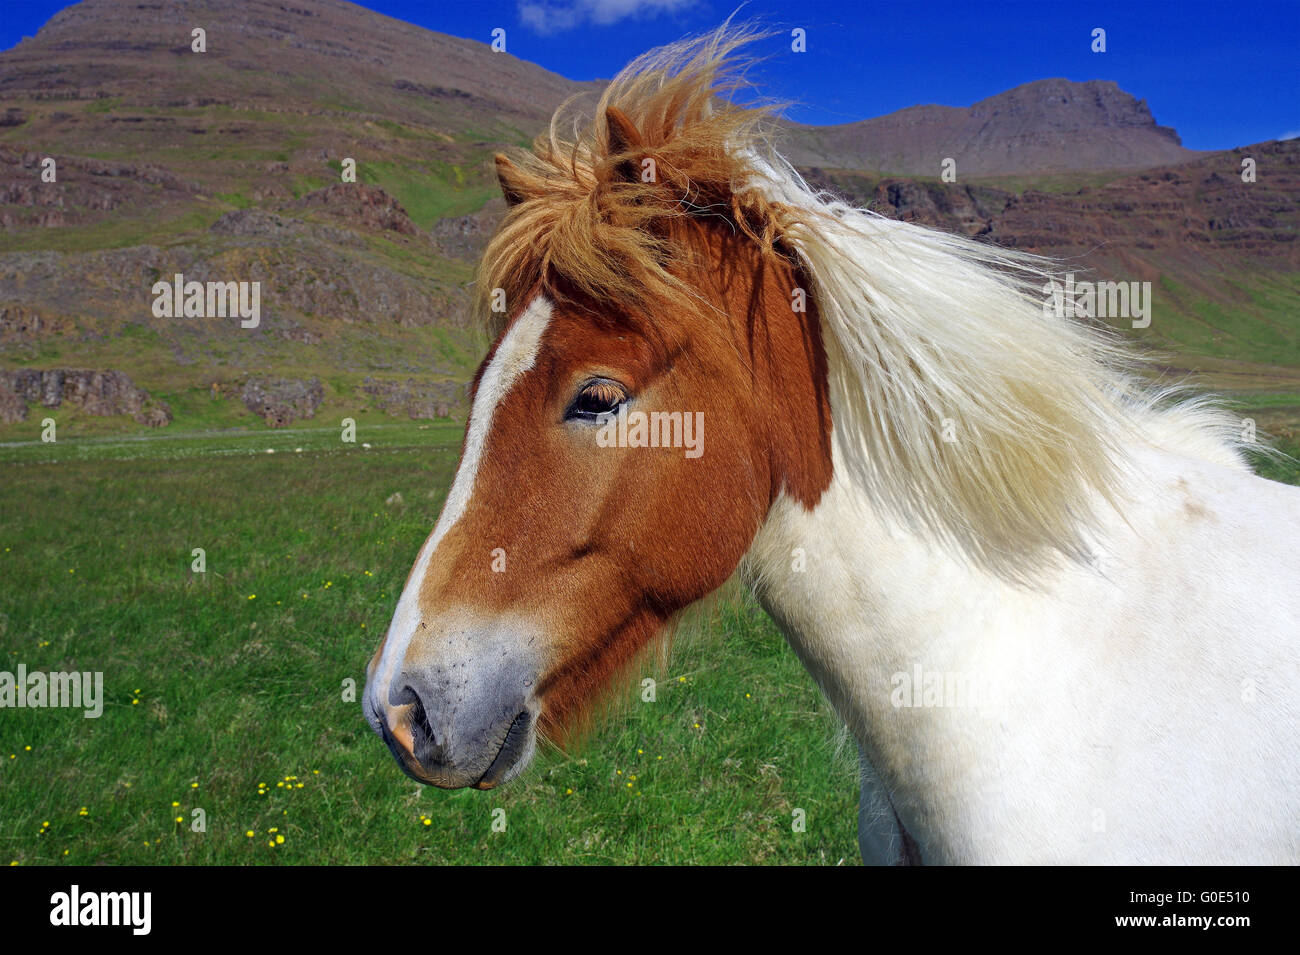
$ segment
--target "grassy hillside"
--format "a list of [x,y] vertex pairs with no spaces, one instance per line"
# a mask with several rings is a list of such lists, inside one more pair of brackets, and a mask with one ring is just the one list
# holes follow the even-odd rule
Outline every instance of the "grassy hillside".
[[[0,58],[0,369],[116,369],[171,407],[178,429],[252,423],[237,395],[252,374],[324,381],[327,411],[366,412],[357,386],[369,375],[463,384],[487,343],[471,328],[468,309],[473,262],[446,254],[427,231],[441,219],[475,213],[496,192],[490,155],[504,146],[527,143],[559,102],[586,87],[477,42],[422,30],[353,5],[329,3],[154,4],[144,9],[112,0],[86,0],[56,15],[40,32]],[[172,319],[153,316],[151,286],[179,271],[191,279],[261,283],[262,322],[254,332],[218,319]],[[93,422],[71,416],[68,435],[139,429],[129,418]],[[209,45],[203,54],[188,49],[196,16],[205,26]],[[31,434],[27,423],[0,425],[0,438]],[[202,404],[215,381],[221,409]],[[43,178],[45,159],[56,162],[56,181]],[[344,162],[355,163],[356,182],[344,181]]]

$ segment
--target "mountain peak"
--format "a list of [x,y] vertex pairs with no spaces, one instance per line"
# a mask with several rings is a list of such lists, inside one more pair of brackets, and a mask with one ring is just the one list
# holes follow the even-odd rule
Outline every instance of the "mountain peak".
[[792,129],[788,154],[797,163],[873,170],[907,175],[938,176],[943,159],[954,158],[959,175],[992,176],[1032,172],[1097,171],[1144,168],[1190,160],[1197,154],[1183,148],[1175,130],[1157,125],[1147,104],[1108,80],[1072,81],[1059,77],[1025,83],[964,108],[935,105],[916,106],[869,120],[823,128],[799,127]]
[[1146,102],[1122,90],[1113,80],[1072,81],[1062,78],[1050,78],[1023,84],[980,101],[969,108],[968,115],[987,118],[1009,114],[1021,115],[1036,124],[1037,128],[1070,130],[1125,127],[1155,131],[1167,137],[1176,145],[1181,145],[1181,139],[1172,128],[1158,126]]

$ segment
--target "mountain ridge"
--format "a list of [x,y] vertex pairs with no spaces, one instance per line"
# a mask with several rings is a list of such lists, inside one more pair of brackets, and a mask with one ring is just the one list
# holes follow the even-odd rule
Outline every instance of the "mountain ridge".
[[938,175],[943,160],[954,159],[958,176],[991,176],[1035,172],[1130,170],[1190,161],[1201,154],[1183,147],[1174,129],[1157,125],[1146,103],[1108,80],[1070,81],[1060,77],[1028,82],[963,108],[931,104],[914,106],[877,117],[829,127],[790,127],[788,157],[794,163],[847,166],[904,175]]

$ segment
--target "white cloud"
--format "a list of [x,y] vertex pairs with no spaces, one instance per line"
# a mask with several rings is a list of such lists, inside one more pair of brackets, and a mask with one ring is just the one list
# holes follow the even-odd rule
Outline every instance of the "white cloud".
[[1286,140],[1300,138],[1300,129],[1294,130],[1282,133],[1278,138],[1281,140]]
[[691,6],[695,0],[518,0],[518,15],[524,25],[541,34],[552,34],[572,29],[585,23],[607,26],[631,17],[653,16],[685,9]]

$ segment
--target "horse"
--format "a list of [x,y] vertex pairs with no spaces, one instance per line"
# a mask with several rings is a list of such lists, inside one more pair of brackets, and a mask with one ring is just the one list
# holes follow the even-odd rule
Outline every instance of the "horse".
[[[508,212],[483,254],[477,290],[493,343],[474,377],[461,458],[438,521],[415,559],[383,641],[368,664],[363,712],[406,774],[435,787],[492,789],[521,775],[542,740],[561,746],[686,608],[740,573],[856,740],[860,766],[859,844],[865,863],[1294,863],[1300,859],[1300,587],[1300,490],[1253,475],[1240,421],[1187,390],[1152,384],[1117,333],[1049,306],[1057,266],[1041,258],[880,216],[810,187],[773,147],[773,107],[737,104],[754,30],[730,26],[639,56],[609,84],[590,118],[565,139],[558,117],[530,149],[494,158]],[[680,422],[699,421],[697,454],[686,453]]]

